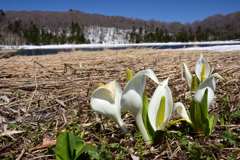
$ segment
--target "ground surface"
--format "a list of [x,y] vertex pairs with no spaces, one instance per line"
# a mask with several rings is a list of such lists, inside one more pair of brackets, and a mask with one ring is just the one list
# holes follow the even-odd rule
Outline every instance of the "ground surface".
[[[230,53],[210,53],[198,51],[178,51],[178,52],[147,49],[136,50],[132,50],[126,50],[112,51],[108,50],[96,52],[84,52],[80,51],[71,53],[62,53],[54,55],[38,56],[16,56],[5,59],[0,59],[0,107],[0,159],[54,159],[54,154],[52,145],[55,141],[57,133],[62,130],[66,129],[71,131],[78,135],[82,134],[85,141],[99,146],[103,152],[107,154],[111,153],[112,159],[131,159],[134,155],[143,159],[195,159],[199,158],[204,159],[240,159],[240,129],[240,52]],[[114,122],[105,118],[100,117],[92,112],[89,105],[89,98],[93,90],[97,87],[99,83],[104,83],[116,79],[120,81],[123,88],[126,80],[125,71],[127,67],[137,71],[146,68],[150,68],[154,70],[160,80],[170,77],[170,86],[176,101],[180,100],[186,104],[184,92],[187,90],[187,85],[181,78],[180,63],[185,62],[190,66],[193,73],[195,63],[201,52],[204,55],[219,74],[223,76],[225,80],[218,83],[217,89],[216,102],[210,110],[218,115],[219,119],[214,132],[210,137],[197,137],[188,132],[176,132],[170,129],[164,139],[157,144],[151,146],[145,145],[135,128],[133,117],[128,114],[124,115],[124,119],[128,125],[129,133],[124,136]],[[148,88],[151,95],[154,86],[152,83]],[[44,140],[50,143],[46,145],[41,144]],[[24,131],[21,133],[15,133],[10,131]]]

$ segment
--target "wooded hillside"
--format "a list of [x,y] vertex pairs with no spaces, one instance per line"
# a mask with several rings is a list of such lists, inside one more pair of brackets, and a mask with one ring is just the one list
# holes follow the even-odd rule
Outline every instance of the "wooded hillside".
[[[106,16],[98,14],[90,14],[79,11],[70,10],[66,12],[34,11],[6,11],[0,10],[0,44],[49,44],[56,43],[54,44],[73,43],[89,43],[89,37],[86,37],[86,32],[88,32],[88,28],[94,26],[98,27],[113,28],[124,30],[124,37],[127,41],[134,43],[145,42],[160,42],[179,41],[183,42],[188,41],[201,41],[224,40],[240,39],[240,12],[238,12],[226,15],[217,15],[211,16],[203,20],[187,24],[184,24],[176,22],[167,23],[158,21],[146,21],[142,20],[117,16]],[[109,33],[98,34],[104,37]]]

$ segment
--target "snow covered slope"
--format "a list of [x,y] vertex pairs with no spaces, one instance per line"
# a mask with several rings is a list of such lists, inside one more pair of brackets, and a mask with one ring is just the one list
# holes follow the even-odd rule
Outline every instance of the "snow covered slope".
[[128,39],[128,32],[129,34],[131,30],[125,30],[112,27],[105,27],[89,26],[91,27],[87,27],[84,31],[85,38],[89,40],[91,44],[101,43],[106,44],[106,43],[117,44],[122,44],[129,43]]

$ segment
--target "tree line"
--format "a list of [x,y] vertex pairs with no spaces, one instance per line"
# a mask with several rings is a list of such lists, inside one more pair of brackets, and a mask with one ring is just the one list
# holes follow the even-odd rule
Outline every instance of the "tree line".
[[77,23],[72,22],[69,28],[65,30],[60,30],[56,29],[56,31],[49,30],[48,28],[44,27],[40,27],[32,22],[27,26],[29,27],[24,26],[21,20],[17,20],[12,23],[8,23],[7,30],[18,36],[23,38],[23,41],[25,41],[25,44],[41,45],[52,44],[58,44],[73,43],[78,44],[85,43],[89,43],[89,42],[85,37],[83,32],[84,28],[85,27],[81,26]]
[[205,29],[204,29],[200,26],[199,26],[194,30],[189,27],[183,28],[179,31],[175,33],[170,33],[167,29],[163,28],[158,28],[158,27],[153,31],[151,31],[145,30],[141,27],[137,29],[134,26],[130,34],[130,42],[132,43],[153,42],[185,42],[200,41],[204,41],[231,40],[239,39],[240,37],[240,32],[231,32],[231,29],[227,32],[223,30]]
[[[181,28],[178,32],[172,33],[167,30],[169,29],[156,27],[155,29],[148,29],[141,27],[137,28],[133,27],[129,33],[129,39],[128,37],[130,43],[155,42],[179,42],[202,41],[225,40],[239,39],[240,35],[240,32],[236,33],[229,30],[229,32],[222,30],[204,29],[199,25],[194,31],[191,27],[187,27]],[[89,43],[89,40],[85,38],[84,33],[84,26],[80,26],[78,23],[72,22],[70,26],[66,29],[58,30],[57,27],[55,31],[49,29],[45,27],[41,27],[37,25],[32,22],[26,27],[20,20],[17,20],[12,23],[9,23],[7,27],[8,32],[14,33],[9,36],[16,36],[16,35],[22,39],[21,43],[38,45],[53,44],[57,44],[74,43],[76,44]],[[5,38],[1,35],[0,33],[0,38]]]
[[126,29],[127,34],[126,38],[130,43],[153,42],[169,42],[174,41],[178,42],[199,41],[230,40],[240,39],[240,12],[237,12],[225,15],[219,15],[211,16],[201,21],[194,22],[189,24],[184,24],[176,22],[164,23],[157,21],[146,21],[121,17],[108,16],[89,14],[78,11],[71,10],[67,12],[25,11],[6,11],[0,10],[0,40],[1,44],[34,44],[38,45],[43,44],[53,44],[76,43],[90,43],[84,32],[88,26],[113,27],[120,29]]

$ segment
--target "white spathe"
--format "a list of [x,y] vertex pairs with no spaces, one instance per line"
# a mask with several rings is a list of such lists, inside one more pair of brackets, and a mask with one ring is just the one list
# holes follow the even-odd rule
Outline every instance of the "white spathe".
[[216,82],[215,77],[211,75],[212,76],[210,76],[199,85],[198,90],[201,89],[208,87],[210,87],[214,92],[216,88]]
[[205,59],[201,53],[199,60],[198,58],[195,68],[195,72],[198,78],[201,82],[205,80],[207,78],[208,78],[211,73],[211,69],[209,64]]
[[135,115],[137,114],[142,107],[142,98],[145,88],[146,81],[146,77],[148,77],[158,84],[159,82],[159,81],[154,72],[150,69],[146,69],[146,70],[139,71],[139,72],[135,74],[133,78],[127,83],[125,87],[122,95],[121,102],[122,110],[125,111],[129,111]]
[[206,87],[204,88],[198,89],[195,94],[194,96],[194,100],[195,100],[200,103],[202,100],[204,96],[205,91],[208,90],[208,94],[207,101],[208,109],[209,107],[212,103],[214,100],[215,95],[214,97],[214,92],[210,87]]
[[182,68],[182,79],[184,79],[184,77],[187,81],[188,87],[191,88],[192,82],[192,75],[189,69],[185,63],[184,62],[181,68]]
[[110,82],[97,88],[93,93],[91,97],[90,104],[92,109],[97,112],[108,117],[113,118],[114,122],[115,120],[121,128],[124,129],[124,123],[121,117],[121,107],[120,103],[122,92],[121,88],[118,82],[116,81],[112,81]]
[[174,112],[175,112],[182,118],[186,121],[191,124],[192,123],[187,112],[185,106],[180,102],[178,102],[174,104]]
[[[154,131],[159,130],[164,130],[171,117],[173,109],[173,100],[171,91],[169,87],[168,86],[168,78],[161,83],[159,85],[154,92],[149,104],[148,113],[149,120],[151,125],[154,130]],[[161,105],[160,105],[162,97],[165,97],[165,104],[164,114],[163,121],[160,123],[162,124],[157,124],[158,113],[160,109]]]
[[132,113],[135,116],[137,125],[139,129],[142,134],[145,141],[149,141],[151,139],[150,138],[144,125],[142,117],[143,99],[143,95],[145,88],[146,81],[146,77],[148,77],[158,84],[160,82],[159,81],[154,72],[150,69],[146,69],[146,70],[139,71],[139,72],[135,74],[133,78],[129,81],[125,87],[122,95],[121,100],[122,111],[128,111]]

